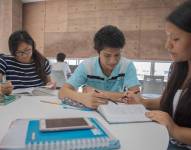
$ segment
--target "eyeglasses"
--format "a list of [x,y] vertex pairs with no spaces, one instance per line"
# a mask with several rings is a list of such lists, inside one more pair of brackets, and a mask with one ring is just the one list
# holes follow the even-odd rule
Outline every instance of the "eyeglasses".
[[27,55],[27,56],[32,54],[32,49],[28,49],[28,50],[17,51],[16,50],[15,55],[19,57],[22,56]]

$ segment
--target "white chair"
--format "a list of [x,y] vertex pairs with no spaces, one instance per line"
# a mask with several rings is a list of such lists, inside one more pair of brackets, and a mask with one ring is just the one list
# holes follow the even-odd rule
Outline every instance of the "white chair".
[[56,81],[56,87],[62,87],[66,80],[64,72],[60,70],[61,71],[52,70],[51,75],[52,79]]
[[154,94],[161,95],[164,89],[165,84],[164,80],[164,76],[155,76],[145,75],[144,78],[142,87],[142,91],[141,91],[143,95],[146,94]]

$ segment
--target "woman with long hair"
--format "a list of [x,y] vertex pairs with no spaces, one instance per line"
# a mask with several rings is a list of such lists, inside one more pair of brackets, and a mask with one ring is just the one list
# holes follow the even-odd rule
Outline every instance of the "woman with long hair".
[[54,81],[51,80],[50,75],[51,70],[50,67],[49,61],[42,55],[37,51],[34,40],[32,38],[26,31],[17,31],[15,32],[14,32],[10,35],[8,45],[9,43],[9,49],[11,56],[9,55],[1,55],[0,58],[0,77],[1,79],[4,74],[6,77],[6,79],[11,81],[13,85],[14,89],[23,88],[35,87],[39,86],[50,85],[54,86],[55,85]]
[[179,6],[173,11],[168,15],[166,25],[166,29],[165,27],[167,37],[166,46],[167,49],[170,54],[172,60],[174,61],[171,67],[169,78],[166,88],[163,93],[162,97],[156,100],[152,100],[144,99],[136,95],[131,92],[127,92],[126,95],[128,97],[127,102],[130,103],[142,103],[147,108],[154,111],[147,112],[146,116],[157,122],[166,126],[168,130],[171,137],[169,145],[168,150],[180,150],[191,149],[191,1],[189,0]]

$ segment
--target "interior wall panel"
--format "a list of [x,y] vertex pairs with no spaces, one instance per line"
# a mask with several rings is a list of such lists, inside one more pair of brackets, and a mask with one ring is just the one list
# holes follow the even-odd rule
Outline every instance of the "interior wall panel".
[[[165,25],[165,18],[170,11],[184,0],[48,0],[44,2],[35,2],[35,8],[31,2],[24,5],[24,27],[31,32],[37,40],[37,44],[42,50],[46,56],[53,57],[58,53],[62,51],[66,53],[67,57],[88,57],[96,55],[95,50],[93,50],[93,38],[95,33],[102,27],[109,24],[117,26],[124,32],[126,39],[126,44],[123,50],[123,55],[133,59],[149,59],[168,60],[170,59],[164,46],[165,42],[165,33],[164,29]],[[35,21],[40,23],[34,23]]]

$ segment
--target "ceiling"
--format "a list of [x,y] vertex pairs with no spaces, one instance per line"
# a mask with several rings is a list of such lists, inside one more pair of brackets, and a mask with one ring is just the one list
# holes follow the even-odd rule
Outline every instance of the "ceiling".
[[34,2],[41,1],[45,1],[43,0],[20,0],[24,3]]

